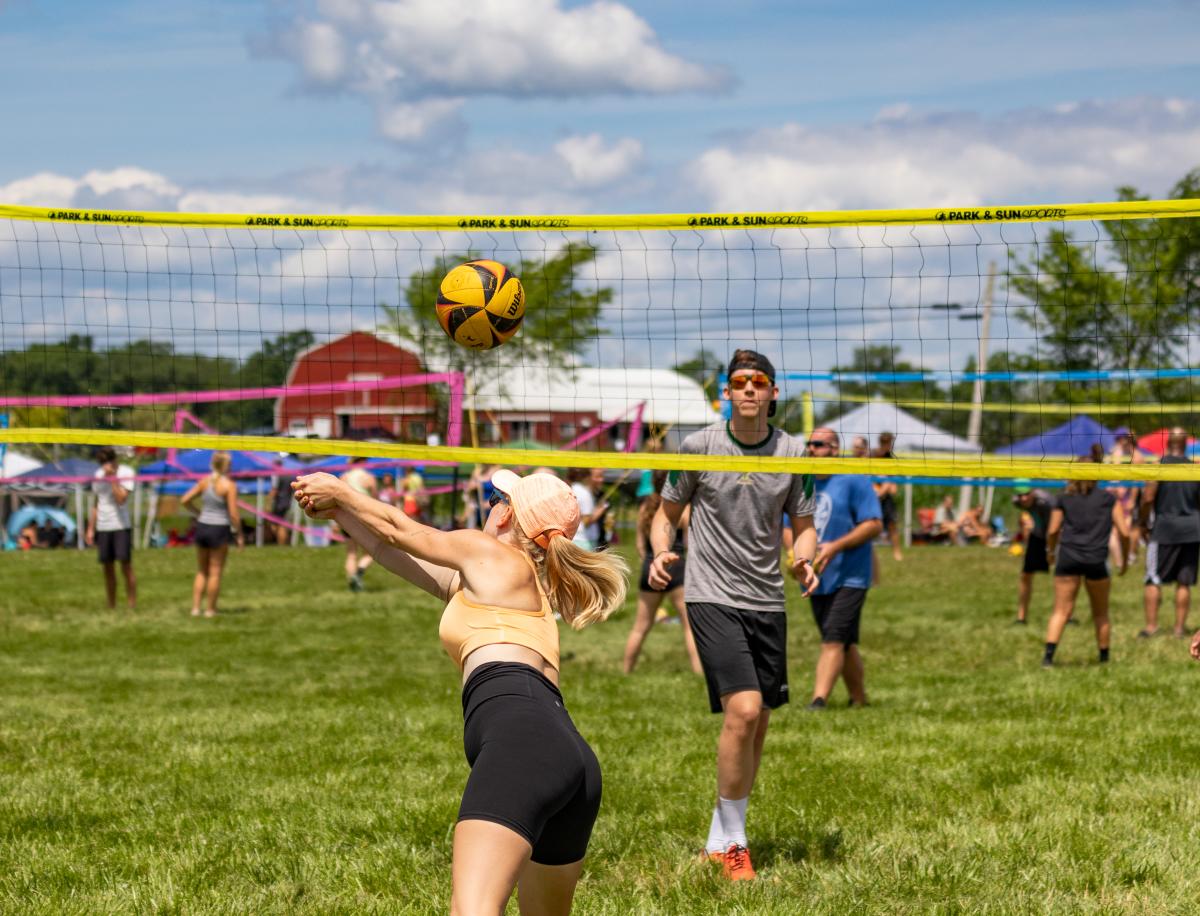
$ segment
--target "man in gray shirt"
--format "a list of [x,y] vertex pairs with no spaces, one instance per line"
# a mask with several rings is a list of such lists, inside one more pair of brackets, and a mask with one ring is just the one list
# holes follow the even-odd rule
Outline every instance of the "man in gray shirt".
[[[663,502],[651,526],[652,562],[648,581],[658,589],[670,581],[670,567],[679,557],[670,549],[684,508],[690,504],[689,553],[684,582],[688,612],[707,683],[711,710],[724,716],[718,747],[718,796],[705,849],[710,859],[722,861],[726,876],[736,881],[756,877],[748,855],[745,828],[746,807],[761,758],[771,710],[787,702],[785,597],[781,563],[781,523],[785,512],[790,518],[795,539],[793,572],[809,595],[819,583],[811,564],[816,550],[812,477],[763,472],[674,471],[662,491]],[[751,350],[737,350],[729,364],[726,393],[733,416],[685,438],[680,453],[741,457],[800,457],[804,446],[768,423],[778,396],[774,368],[766,357]]]

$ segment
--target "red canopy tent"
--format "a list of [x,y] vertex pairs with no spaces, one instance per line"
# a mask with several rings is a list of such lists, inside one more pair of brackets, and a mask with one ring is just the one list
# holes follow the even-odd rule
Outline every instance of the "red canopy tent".
[[[1163,428],[1140,437],[1137,441],[1138,448],[1152,454],[1161,456],[1166,453],[1167,442],[1170,432],[1170,428]],[[1189,446],[1196,442],[1195,437],[1189,437],[1188,442]]]

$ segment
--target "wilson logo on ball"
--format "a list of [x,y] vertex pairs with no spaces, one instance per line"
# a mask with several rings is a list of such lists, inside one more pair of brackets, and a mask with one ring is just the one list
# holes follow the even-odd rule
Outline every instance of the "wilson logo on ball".
[[525,298],[521,281],[499,262],[483,259],[469,261],[450,270],[442,280],[439,287],[436,309],[438,321],[445,333],[459,345],[472,349],[487,350],[505,343],[517,333],[524,318]]

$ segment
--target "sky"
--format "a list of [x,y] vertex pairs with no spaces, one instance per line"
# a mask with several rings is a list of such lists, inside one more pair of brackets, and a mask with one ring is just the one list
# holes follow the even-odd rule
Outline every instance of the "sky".
[[[743,0],[737,3],[534,0],[209,0],[202,2],[0,0],[0,203],[29,205],[243,212],[456,213],[591,213],[923,207],[1109,200],[1123,184],[1159,198],[1200,159],[1200,5],[1193,2],[1013,2],[985,4]],[[858,341],[897,333],[893,322],[862,326]]]

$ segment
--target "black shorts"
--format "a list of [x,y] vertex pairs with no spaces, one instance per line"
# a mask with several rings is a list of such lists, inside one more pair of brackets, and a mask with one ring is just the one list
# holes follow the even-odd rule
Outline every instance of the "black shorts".
[[532,861],[545,865],[564,865],[583,859],[601,803],[601,771],[594,753],[573,725],[557,687],[548,678],[526,664],[491,661],[474,670],[463,688],[464,747],[471,770],[458,812],[458,820],[484,820],[505,826],[524,837],[533,846]]
[[812,608],[814,619],[820,631],[822,643],[839,643],[847,647],[858,643],[861,616],[867,593],[867,589],[848,587],[842,587],[831,593],[811,596]]
[[1075,577],[1080,576],[1091,581],[1096,581],[1110,578],[1110,574],[1106,560],[1085,560],[1064,552],[1060,549],[1053,574],[1057,577]]
[[650,558],[647,554],[647,559],[643,563],[639,583],[639,592],[669,593],[684,585],[684,577],[686,558],[683,554],[672,566],[668,567],[671,577],[669,584],[665,588],[659,589],[653,588],[649,582]]
[[132,539],[132,528],[126,528],[117,530],[105,531],[99,531],[95,534],[99,563],[106,564],[116,562],[131,563]]
[[1032,573],[1049,572],[1049,564],[1047,554],[1047,544],[1046,539],[1030,535],[1027,542],[1022,569],[1022,573]]
[[216,525],[197,523],[194,542],[199,547],[209,549],[218,549],[229,544],[233,533],[228,525]]
[[885,531],[897,522],[897,509],[894,496],[889,494],[880,500],[882,523]]
[[711,712],[722,713],[721,697],[738,691],[753,690],[761,692],[765,706],[774,709],[788,702],[786,659],[787,618],[785,612],[743,610],[719,604],[688,602],[687,612],[706,680]]
[[1181,586],[1190,586],[1196,584],[1198,564],[1200,566],[1200,543],[1165,544],[1151,541],[1146,552],[1146,584],[1158,585],[1176,583]]

